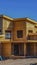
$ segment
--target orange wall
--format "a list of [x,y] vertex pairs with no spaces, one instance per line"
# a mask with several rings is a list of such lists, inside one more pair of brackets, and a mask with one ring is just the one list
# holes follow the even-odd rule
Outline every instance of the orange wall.
[[[25,40],[26,35],[25,37],[26,33],[26,23],[23,21],[16,21],[15,23],[14,21],[14,25],[13,34],[14,36],[13,37],[14,41],[21,41]],[[23,38],[17,38],[17,30],[23,30]]]
[[11,55],[11,44],[9,43],[2,43],[2,47],[3,45],[2,50],[2,55],[6,57]]

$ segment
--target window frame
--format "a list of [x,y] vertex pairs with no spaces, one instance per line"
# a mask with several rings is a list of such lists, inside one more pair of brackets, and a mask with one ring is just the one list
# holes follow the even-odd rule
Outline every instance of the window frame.
[[23,38],[23,30],[17,30],[17,38]]
[[[5,30],[5,34],[5,39],[11,39],[11,31],[9,30]],[[6,36],[7,35],[9,35],[9,37]]]

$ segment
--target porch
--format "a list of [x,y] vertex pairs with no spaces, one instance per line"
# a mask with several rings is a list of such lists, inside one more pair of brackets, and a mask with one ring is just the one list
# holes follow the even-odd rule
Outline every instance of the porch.
[[19,58],[32,57],[37,57],[37,43],[33,43],[27,42],[29,43],[0,43],[0,55],[4,56],[5,57],[9,57],[13,58],[14,57]]
[[16,44],[18,43],[12,43],[11,46],[11,57],[21,58],[30,57],[37,57],[37,43],[22,43]]

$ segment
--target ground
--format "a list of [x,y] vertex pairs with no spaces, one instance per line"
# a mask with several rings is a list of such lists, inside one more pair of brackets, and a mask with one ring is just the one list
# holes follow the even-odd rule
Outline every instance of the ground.
[[0,65],[30,65],[30,63],[37,63],[37,58],[29,58],[25,59],[11,59],[0,61]]

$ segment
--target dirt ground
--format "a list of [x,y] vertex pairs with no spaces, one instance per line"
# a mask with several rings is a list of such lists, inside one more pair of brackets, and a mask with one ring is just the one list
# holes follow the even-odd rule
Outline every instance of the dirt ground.
[[32,63],[37,63],[37,58],[29,58],[25,59],[11,59],[0,61],[0,65],[30,65]]

